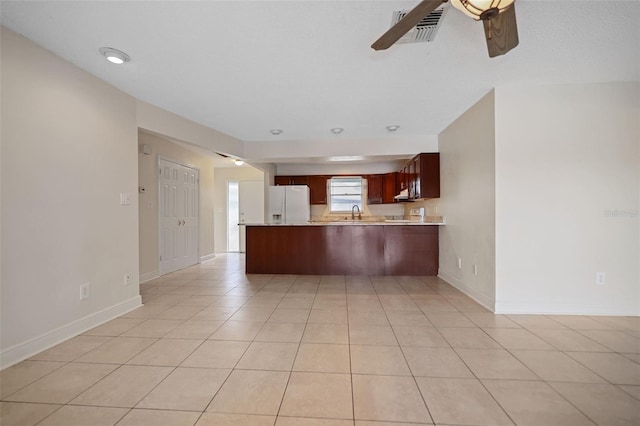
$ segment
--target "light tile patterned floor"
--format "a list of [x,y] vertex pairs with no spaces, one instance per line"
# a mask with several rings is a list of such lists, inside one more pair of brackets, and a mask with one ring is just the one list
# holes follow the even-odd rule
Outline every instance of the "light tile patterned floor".
[[494,315],[436,277],[377,277],[245,275],[243,255],[228,254],[141,285],[144,306],[1,372],[0,424],[4,426],[55,425],[73,426],[252,425],[288,426],[489,425],[640,425],[640,317]]

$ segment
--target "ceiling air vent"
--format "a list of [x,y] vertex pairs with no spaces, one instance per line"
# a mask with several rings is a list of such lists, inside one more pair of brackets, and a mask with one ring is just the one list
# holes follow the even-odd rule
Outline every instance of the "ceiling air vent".
[[[447,3],[444,3],[421,20],[416,26],[400,39],[397,43],[405,43],[428,42],[433,41],[447,9]],[[393,11],[391,26],[392,27],[402,19],[409,11],[407,10]]]

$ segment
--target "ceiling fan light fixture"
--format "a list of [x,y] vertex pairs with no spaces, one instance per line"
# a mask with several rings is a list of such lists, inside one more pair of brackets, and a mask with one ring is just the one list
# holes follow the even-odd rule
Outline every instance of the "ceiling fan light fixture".
[[468,16],[476,20],[488,20],[492,19],[505,9],[511,6],[515,0],[451,0],[453,6],[460,10]]
[[131,59],[127,54],[119,50],[109,47],[100,47],[99,51],[106,59],[112,63],[120,65],[130,61]]

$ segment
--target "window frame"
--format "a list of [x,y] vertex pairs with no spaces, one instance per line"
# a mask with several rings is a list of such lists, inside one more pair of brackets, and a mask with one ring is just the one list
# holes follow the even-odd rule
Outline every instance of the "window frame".
[[[328,196],[329,212],[332,214],[349,213],[353,210],[353,205],[358,205],[360,211],[363,211],[364,203],[365,194],[366,196],[364,179],[360,176],[334,176],[330,178],[327,186],[328,192]],[[334,194],[334,181],[337,182],[341,180],[344,181],[352,181],[359,180],[360,183],[359,188],[359,194]],[[338,197],[343,196],[352,196],[359,195],[359,201],[353,201],[348,209],[334,209],[334,196]],[[335,203],[336,204],[346,205],[347,203],[343,202],[341,203]]]

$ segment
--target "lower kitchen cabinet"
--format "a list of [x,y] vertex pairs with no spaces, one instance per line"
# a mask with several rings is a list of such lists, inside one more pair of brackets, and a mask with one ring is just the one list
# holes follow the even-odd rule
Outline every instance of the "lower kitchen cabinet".
[[246,240],[246,273],[321,275],[438,275],[438,226],[404,225],[286,225],[279,226],[247,225]]
[[437,275],[439,262],[439,247],[438,242],[439,232],[437,226],[385,226],[385,244],[384,253],[385,275]]

